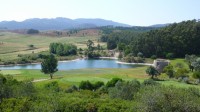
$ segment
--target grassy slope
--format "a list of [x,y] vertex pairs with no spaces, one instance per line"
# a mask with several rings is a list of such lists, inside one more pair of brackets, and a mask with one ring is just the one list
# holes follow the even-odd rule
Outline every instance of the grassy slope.
[[[78,45],[78,47],[82,47],[82,48],[86,47],[85,44],[86,41],[90,39],[93,40],[97,40],[97,37],[48,37],[33,35],[25,35],[13,33],[4,32],[0,32],[0,43],[3,42],[3,44],[0,44],[0,56],[1,60],[7,60],[16,59],[18,54],[27,54],[32,53],[32,51],[36,52],[35,53],[48,50],[48,47],[50,43],[55,42],[70,43],[74,43]],[[28,45],[30,45],[32,44],[37,48],[33,50],[30,50],[29,49]]]
[[[75,70],[59,71],[55,73],[54,78],[53,80],[49,80],[40,82],[37,82],[36,85],[40,86],[51,81],[58,81],[59,85],[63,88],[65,88],[69,86],[74,84],[77,85],[82,81],[84,80],[88,80],[92,82],[101,81],[105,82],[105,83],[114,77],[123,78],[121,79],[127,80],[138,79],[136,80],[142,81],[149,78],[149,77],[145,72],[147,66],[141,66],[143,67],[138,67],[130,69],[81,69]],[[33,79],[35,80],[40,79],[46,79],[50,77],[40,72],[40,70],[2,70],[0,73],[6,74],[10,74],[15,78],[18,80]],[[165,85],[173,85],[179,87],[196,87],[200,88],[200,86],[192,85],[187,84],[179,82],[172,80],[168,80],[164,81],[161,81],[159,82]],[[186,66],[185,62],[184,64],[184,59],[176,59],[171,61],[172,65],[174,65],[178,62],[182,63]]]

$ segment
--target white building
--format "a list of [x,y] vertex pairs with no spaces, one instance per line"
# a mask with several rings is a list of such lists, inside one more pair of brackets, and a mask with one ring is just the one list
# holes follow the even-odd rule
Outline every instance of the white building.
[[164,67],[169,65],[170,63],[170,61],[169,60],[161,59],[157,59],[155,60],[154,61],[153,66],[161,73],[163,71]]

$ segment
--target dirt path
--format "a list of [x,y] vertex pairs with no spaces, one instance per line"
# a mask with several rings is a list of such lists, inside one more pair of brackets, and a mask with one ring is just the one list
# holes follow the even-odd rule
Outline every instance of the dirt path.
[[51,80],[49,79],[37,79],[39,80],[34,80],[31,82],[39,82],[47,80]]

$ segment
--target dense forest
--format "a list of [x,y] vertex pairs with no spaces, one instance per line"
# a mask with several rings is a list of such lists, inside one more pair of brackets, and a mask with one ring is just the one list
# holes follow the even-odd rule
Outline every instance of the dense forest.
[[103,34],[109,34],[113,32],[120,31],[131,31],[140,32],[144,32],[156,29],[160,28],[158,27],[144,27],[140,26],[126,27],[121,27],[117,26],[119,27],[109,26],[101,26],[103,27],[98,27],[96,28],[101,30]]
[[101,41],[107,42],[108,48],[108,49],[112,49],[119,48],[120,45],[127,45],[119,50],[124,49],[122,50],[127,52],[124,54],[128,54],[132,53],[136,56],[140,51],[145,57],[149,57],[153,56],[165,58],[169,55],[173,55],[173,57],[184,57],[186,53],[187,54],[200,54],[200,43],[200,22],[196,21],[197,20],[193,20],[191,21],[184,21],[180,23],[175,23],[163,28],[153,30],[146,32],[139,33],[137,32],[125,31],[113,32],[109,34],[104,35],[101,37]]

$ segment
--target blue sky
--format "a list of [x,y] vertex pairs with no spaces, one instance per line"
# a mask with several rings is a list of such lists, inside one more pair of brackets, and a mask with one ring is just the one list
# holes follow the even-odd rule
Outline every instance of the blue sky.
[[7,20],[15,20],[20,21],[31,18],[47,18],[64,17],[73,19],[80,18],[100,18],[128,24],[133,25],[146,26],[154,24],[158,24],[178,22],[185,20],[200,19],[200,12],[199,14],[200,6],[200,0],[1,0],[0,9],[0,21]]

